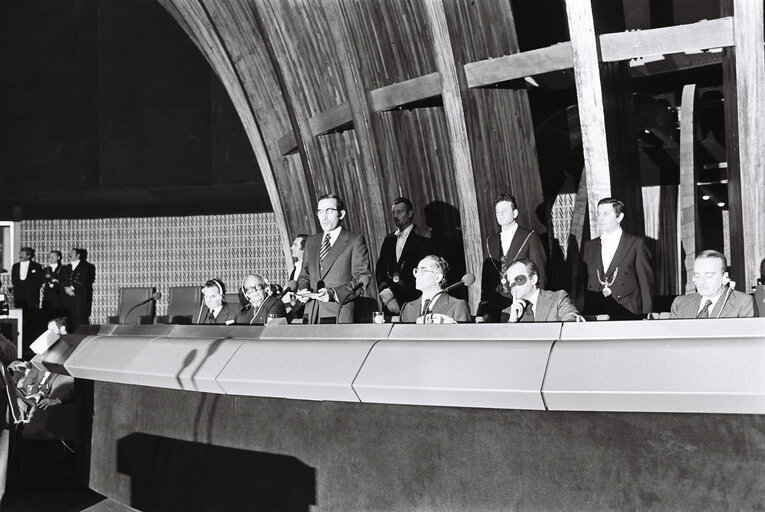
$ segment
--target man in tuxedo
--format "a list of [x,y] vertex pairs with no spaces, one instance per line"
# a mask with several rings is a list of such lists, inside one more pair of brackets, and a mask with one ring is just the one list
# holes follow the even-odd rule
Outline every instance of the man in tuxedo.
[[413,271],[415,278],[415,286],[422,294],[420,298],[404,304],[401,309],[400,320],[405,323],[425,323],[433,319],[434,323],[470,322],[471,320],[468,304],[465,300],[453,297],[443,291],[447,284],[447,277],[449,270],[449,264],[442,258],[435,255],[428,255],[421,260]]
[[487,257],[484,261],[482,272],[482,293],[478,315],[483,317],[485,321],[492,322],[500,321],[501,312],[513,302],[506,276],[507,269],[513,261],[523,258],[528,258],[534,262],[538,270],[538,286],[543,289],[547,283],[545,269],[547,262],[547,257],[540,237],[536,232],[518,225],[517,220],[519,213],[515,196],[508,194],[501,194],[494,199],[495,215],[501,231],[491,235],[486,239],[485,246]]
[[379,293],[385,311],[395,315],[400,314],[400,305],[415,299],[421,294],[416,288],[413,270],[421,259],[430,253],[430,240],[417,232],[413,222],[413,206],[410,200],[402,196],[393,201],[392,212],[393,220],[397,230],[385,237],[375,269]]
[[42,309],[57,310],[64,308],[64,296],[63,283],[67,281],[68,277],[65,270],[66,268],[62,263],[62,253],[56,249],[48,254],[48,266],[44,269],[43,296]]
[[505,274],[509,283],[514,300],[511,306],[504,309],[502,313],[502,322],[532,322],[577,321],[583,320],[568,295],[566,291],[560,290],[554,292],[540,289],[538,285],[538,269],[535,263],[526,257],[512,263]]
[[308,323],[353,323],[354,305],[352,301],[357,296],[364,292],[371,279],[369,252],[363,236],[344,229],[341,224],[346,215],[345,205],[340,197],[334,194],[326,194],[319,198],[316,213],[323,232],[307,237],[302,267],[298,282],[298,292],[315,292],[312,300],[306,304],[304,316]]
[[235,322],[237,311],[226,303],[224,299],[226,291],[225,284],[220,280],[216,278],[206,281],[202,289],[204,305],[200,307],[200,311],[196,323],[201,324],[232,324]]
[[38,263],[34,261],[35,254],[35,250],[29,247],[22,247],[19,253],[19,261],[12,266],[12,280],[14,299],[16,308],[27,309],[38,309],[39,305],[40,289],[44,280],[42,266]]
[[89,324],[89,319],[91,314],[93,293],[93,285],[95,278],[95,266],[87,261],[87,249],[73,248],[70,252],[70,263],[65,270],[64,293],[64,306],[70,310],[70,321],[72,325],[72,332],[77,329],[80,325]]
[[246,276],[243,282],[242,289],[243,294],[246,300],[246,305],[240,310],[235,319],[235,324],[264,325],[267,323],[269,315],[276,315],[277,318],[282,318],[287,316],[285,306],[277,295],[269,293],[270,289],[264,277],[259,274],[251,274]]
[[582,260],[585,266],[583,274],[586,279],[585,304],[584,312],[590,315],[607,314],[613,319],[639,319],[652,311],[652,303],[654,278],[651,263],[651,256],[644,238],[623,232],[620,225],[624,217],[624,203],[614,198],[605,198],[598,202],[597,222],[601,236],[584,244]]
[[708,250],[700,253],[694,261],[693,278],[696,288],[696,292],[676,297],[671,306],[671,318],[721,318],[754,317],[754,301],[751,295],[733,290],[734,284],[729,279],[727,269],[727,260],[722,253],[712,250]]

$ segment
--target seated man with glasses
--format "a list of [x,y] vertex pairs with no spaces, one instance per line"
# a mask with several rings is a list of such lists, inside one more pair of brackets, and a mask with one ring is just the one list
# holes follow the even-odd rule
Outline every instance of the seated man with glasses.
[[535,262],[528,258],[521,258],[511,263],[505,274],[513,299],[513,303],[502,311],[501,319],[502,323],[560,321],[583,321],[583,320],[565,290],[551,291],[539,289],[539,270]]
[[286,317],[286,309],[284,304],[279,298],[277,294],[271,293],[272,288],[269,286],[264,277],[258,274],[249,274],[243,281],[241,293],[245,298],[245,305],[236,316],[235,324],[264,325],[268,322],[269,318],[281,318]]
[[671,313],[670,318],[697,318],[701,319],[718,318],[754,317],[754,302],[752,296],[734,290],[735,284],[728,277],[726,257],[721,253],[713,250],[707,250],[700,253],[695,260],[693,268],[693,278],[697,292],[676,297],[671,306]]
[[305,323],[353,323],[354,311],[353,300],[364,292],[371,279],[371,272],[368,248],[363,236],[344,229],[341,223],[346,216],[345,206],[341,198],[334,194],[326,194],[319,198],[316,214],[323,232],[308,237],[305,244],[302,268],[298,280],[298,290],[297,295],[313,299],[306,304],[304,312]]
[[420,261],[417,267],[413,269],[416,289],[422,292],[421,298],[406,303],[402,306],[400,318],[403,323],[443,323],[470,322],[471,318],[467,301],[453,297],[443,291],[447,284],[446,278],[449,270],[449,264],[442,258],[435,255],[428,255]]

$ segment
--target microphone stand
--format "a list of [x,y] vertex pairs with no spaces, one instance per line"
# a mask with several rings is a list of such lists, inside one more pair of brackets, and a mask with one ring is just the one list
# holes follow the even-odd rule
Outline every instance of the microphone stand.
[[728,290],[726,291],[726,295],[720,308],[717,315],[716,319],[719,319],[726,304],[735,286],[735,282],[731,281],[727,284]]
[[[154,300],[155,300],[153,296],[149,299],[141,302],[133,306],[128,312],[125,316],[122,323],[124,325],[126,324],[130,314],[136,309],[141,306],[146,304]],[[139,320],[139,325],[140,323],[140,318]]]

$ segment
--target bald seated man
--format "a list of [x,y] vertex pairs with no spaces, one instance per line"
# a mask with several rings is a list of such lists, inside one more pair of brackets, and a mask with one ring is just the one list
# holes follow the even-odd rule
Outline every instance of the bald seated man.
[[242,293],[248,302],[239,312],[236,317],[235,323],[249,325],[264,325],[267,323],[269,314],[273,315],[277,318],[283,318],[287,316],[286,309],[284,303],[274,294],[269,293],[270,289],[264,277],[259,274],[251,274],[245,277],[242,286]]
[[442,258],[435,255],[428,255],[422,259],[413,271],[416,289],[422,292],[421,298],[406,303],[402,306],[400,318],[403,323],[442,323],[471,322],[471,317],[467,302],[451,296],[447,293],[441,293],[447,284],[447,276],[449,272],[449,264]]
[[694,262],[693,277],[697,292],[676,297],[671,306],[670,318],[697,318],[701,319],[718,318],[754,317],[754,302],[752,296],[734,290],[727,271],[727,260],[722,253],[712,250],[707,250],[700,253]]

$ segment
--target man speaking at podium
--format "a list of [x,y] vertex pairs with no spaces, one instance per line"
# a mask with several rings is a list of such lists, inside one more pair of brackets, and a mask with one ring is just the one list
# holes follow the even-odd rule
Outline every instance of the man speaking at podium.
[[695,260],[693,270],[693,278],[697,292],[676,297],[671,306],[670,318],[721,318],[754,317],[754,305],[752,296],[733,290],[735,284],[728,278],[726,257],[721,253],[713,250],[707,250],[700,253]]
[[371,279],[371,273],[368,249],[363,236],[344,229],[341,224],[346,215],[345,205],[340,197],[334,194],[326,194],[319,198],[316,214],[323,232],[309,237],[306,241],[302,267],[298,282],[298,290],[297,295],[314,299],[306,304],[304,316],[308,323],[352,323],[354,310],[353,299],[364,292]]

